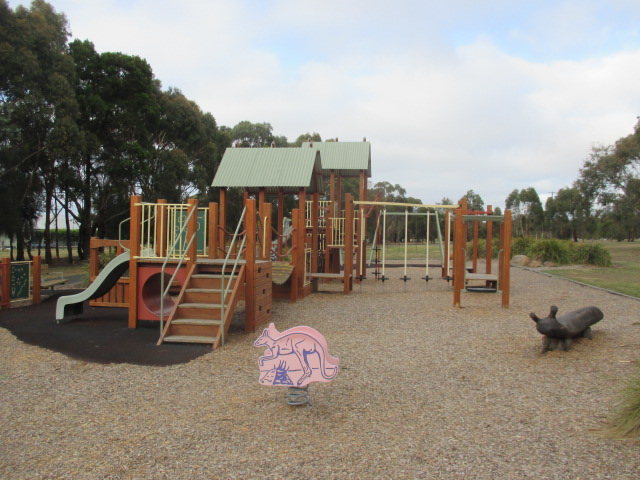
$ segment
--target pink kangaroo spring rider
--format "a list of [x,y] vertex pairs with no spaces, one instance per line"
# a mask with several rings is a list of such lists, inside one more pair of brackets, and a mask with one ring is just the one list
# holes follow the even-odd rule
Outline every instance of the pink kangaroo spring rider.
[[311,327],[301,326],[291,328],[283,332],[279,332],[272,322],[254,343],[255,347],[266,347],[264,354],[258,361],[260,372],[259,382],[264,385],[274,386],[303,387],[313,382],[329,382],[337,376],[339,369],[339,359],[330,355],[326,341],[320,333]]

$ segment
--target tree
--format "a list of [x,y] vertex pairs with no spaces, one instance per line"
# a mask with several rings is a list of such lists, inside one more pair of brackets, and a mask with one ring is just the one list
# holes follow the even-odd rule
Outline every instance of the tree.
[[0,3],[0,62],[3,66],[0,82],[0,111],[2,130],[0,141],[0,201],[10,206],[4,214],[3,228],[7,234],[17,236],[18,260],[24,259],[24,247],[27,243],[36,218],[44,209],[47,247],[46,259],[51,260],[49,226],[52,207],[51,199],[56,185],[56,172],[65,137],[73,127],[77,109],[73,92],[73,63],[67,52],[66,43],[68,35],[66,18],[43,0],[35,0],[29,9],[20,6],[12,13],[5,0]]
[[505,201],[505,207],[512,211],[515,226],[514,233],[518,233],[523,236],[528,236],[532,233],[540,230],[543,226],[544,214],[541,202],[537,193],[533,186],[519,191],[516,189],[511,192]]
[[614,236],[619,237],[623,236],[629,241],[633,241],[640,233],[640,121],[637,122],[632,134],[618,140],[614,146],[604,147],[594,147],[589,158],[585,162],[581,171],[577,184],[589,199],[597,207],[599,216],[610,219],[609,224],[618,230]]
[[467,200],[467,205],[469,210],[480,211],[484,211],[484,202],[480,196],[480,195],[476,193],[471,189],[466,192],[464,196]]
[[248,121],[241,121],[231,129],[231,139],[234,146],[239,147],[249,147],[253,148],[260,147],[269,147],[275,138],[272,132],[272,126],[268,123],[252,123]]
[[590,214],[590,206],[586,197],[580,192],[578,188],[573,187],[560,189],[555,198],[551,198],[547,199],[545,211],[545,217],[547,224],[547,228],[554,236],[562,239],[571,238],[577,242],[580,237],[584,237],[585,230]]
[[312,134],[307,132],[298,136],[294,142],[289,146],[296,147],[300,147],[304,143],[309,141],[316,142],[322,142],[322,139],[319,133],[315,132]]

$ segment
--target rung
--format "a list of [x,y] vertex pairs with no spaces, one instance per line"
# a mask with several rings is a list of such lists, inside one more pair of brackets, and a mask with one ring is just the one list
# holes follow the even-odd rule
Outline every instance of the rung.
[[184,343],[199,343],[212,344],[216,342],[216,337],[208,336],[194,336],[174,335],[164,337],[163,342]]
[[212,326],[218,326],[222,324],[221,320],[203,319],[180,318],[172,320],[171,324],[184,325],[191,325]]

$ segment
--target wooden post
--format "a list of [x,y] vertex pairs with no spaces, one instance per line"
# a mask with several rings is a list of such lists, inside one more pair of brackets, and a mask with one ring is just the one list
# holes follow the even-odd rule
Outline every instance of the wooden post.
[[331,255],[332,250],[330,246],[333,241],[333,227],[334,207],[335,203],[331,201],[328,206],[328,209],[325,213],[325,259],[324,263],[325,269],[325,273],[331,273],[332,262]]
[[[311,273],[318,273],[319,238],[319,195],[317,192],[312,195],[312,209],[311,213],[312,231],[312,241],[311,248],[312,246]],[[317,286],[317,278],[314,281],[314,290]]]
[[255,272],[256,250],[256,203],[255,199],[247,199],[245,202],[246,209],[244,225],[246,238],[245,261],[245,324],[244,328],[246,333],[252,332],[255,328]]
[[504,220],[502,228],[502,258],[503,256],[502,268],[500,274],[500,287],[502,291],[502,304],[503,308],[509,308],[510,290],[510,269],[511,247],[512,225],[512,214],[511,210],[506,210],[504,216]]
[[[363,207],[359,207],[359,226],[357,234],[357,257],[356,270],[359,284],[366,276],[366,236],[367,232],[366,227],[367,219],[364,214],[365,210]],[[367,201],[367,181],[366,170],[361,170],[359,176],[359,201]]]
[[165,199],[157,199],[158,206],[157,209],[157,217],[155,229],[155,244],[156,254],[160,257],[165,257],[167,253],[167,241],[166,237],[167,227],[167,210],[166,206],[167,202]]
[[343,293],[347,294],[352,290],[353,267],[353,254],[354,232],[354,208],[353,197],[351,194],[347,194],[345,200],[345,216],[344,239],[344,286]]
[[[492,244],[493,226],[493,222],[489,220],[486,226],[486,264],[485,273],[490,274],[492,270]],[[487,209],[487,214],[492,215],[493,213],[492,206],[488,204]]]
[[330,172],[329,181],[329,199],[332,203],[336,201],[335,195],[335,173],[332,169]]
[[227,192],[226,188],[221,188],[219,192],[219,212],[218,221],[219,225],[218,236],[218,250],[215,258],[224,258],[224,253],[226,250],[226,235],[225,235],[227,224],[227,217],[226,213],[227,207]]
[[10,308],[11,284],[11,261],[10,257],[6,257],[2,259],[2,264],[3,268],[2,272],[1,293],[1,301],[0,308],[4,309],[6,308]]
[[306,214],[305,209],[299,209],[299,228],[297,232],[298,238],[298,244],[299,248],[294,251],[297,258],[297,265],[299,269],[298,282],[298,298],[304,298],[304,289],[306,265],[305,251],[306,245]]
[[92,282],[99,273],[99,246],[98,248],[99,239],[96,237],[91,237],[90,242],[90,250],[89,273],[89,278]]
[[472,269],[474,273],[478,272],[477,265],[478,267],[478,252],[479,230],[479,221],[474,219],[473,226],[473,242],[472,265]]
[[290,297],[291,304],[298,300],[298,294],[299,276],[301,276],[300,267],[298,260],[298,252],[304,245],[299,245],[300,238],[299,231],[304,224],[304,223],[300,221],[300,209],[292,209],[292,225],[293,229],[292,234],[292,247],[291,260],[294,267],[290,279],[291,290]]
[[41,304],[41,257],[37,255],[33,256],[32,265],[32,300],[34,304]]
[[218,228],[218,204],[214,202],[210,202],[209,205],[208,228],[207,236],[208,240],[208,249],[207,253],[209,259],[213,259],[217,258],[218,242],[218,234],[217,236]]
[[194,239],[186,253],[188,260],[186,263],[188,272],[196,262],[197,258],[197,242],[198,220],[198,200],[193,198],[187,200],[188,207],[187,210],[187,216],[191,215],[187,224],[186,239],[187,245],[193,237]]
[[466,256],[466,226],[463,217],[466,213],[467,207],[466,197],[460,200],[460,207],[455,211],[454,228],[453,234],[454,238],[453,245],[453,252],[454,266],[453,270],[454,284],[454,296],[453,303],[454,307],[461,307],[461,292],[464,288],[465,278]]
[[449,279],[450,251],[450,244],[449,240],[450,236],[451,210],[447,209],[444,216],[445,222],[445,228],[444,251],[444,260],[442,268],[442,277]]
[[141,201],[141,196],[135,195],[130,197],[130,257],[129,280],[129,293],[128,328],[137,328],[137,299],[138,277],[137,265],[138,261],[137,257],[140,255],[141,225],[141,206],[137,206]]
[[280,260],[282,256],[283,242],[284,244],[283,233],[284,207],[284,193],[279,190],[278,195],[277,220],[277,224],[276,228],[277,234],[277,260]]

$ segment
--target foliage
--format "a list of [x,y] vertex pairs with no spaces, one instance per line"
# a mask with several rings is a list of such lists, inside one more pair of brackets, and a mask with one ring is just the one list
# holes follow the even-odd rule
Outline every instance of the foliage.
[[532,258],[542,262],[553,262],[560,265],[570,264],[572,261],[572,253],[568,243],[557,239],[539,239],[534,242],[527,251],[527,255]]
[[611,426],[604,433],[611,437],[620,438],[633,438],[640,439],[640,367],[632,375],[622,392],[619,404],[614,408],[614,412],[611,421]]
[[528,255],[529,250],[535,241],[534,237],[516,237],[512,239],[512,256],[519,255]]
[[102,269],[112,260],[117,256],[117,252],[115,248],[106,248],[101,252],[100,252],[98,256],[98,260],[99,268]]
[[[602,217],[606,217],[608,225],[615,226],[617,230],[615,236],[632,241],[640,235],[640,120],[636,124],[633,133],[618,140],[614,146],[604,147],[595,147],[580,172],[580,177],[576,183],[584,193],[598,208],[597,214]],[[612,237],[615,235],[606,235]]]
[[580,237],[584,237],[590,214],[591,205],[587,197],[577,187],[560,189],[555,198],[549,198],[546,203],[546,213],[545,217],[548,231],[558,238],[565,239],[571,238],[577,242]]
[[611,253],[606,248],[599,244],[591,243],[585,243],[583,244],[578,244],[574,247],[572,252],[573,260],[575,263],[592,265],[604,267],[609,267],[612,263]]
[[[499,258],[500,247],[499,246],[499,238],[493,237],[491,244],[491,258],[495,259]],[[486,258],[486,245],[487,247],[486,239],[478,239],[478,258]],[[466,258],[472,258],[473,254],[473,241],[468,241],[466,247]]]
[[505,207],[511,210],[514,224],[514,233],[523,236],[528,236],[541,231],[544,221],[544,213],[541,202],[537,193],[533,186],[525,189],[519,190],[515,189],[510,193],[505,202]]

